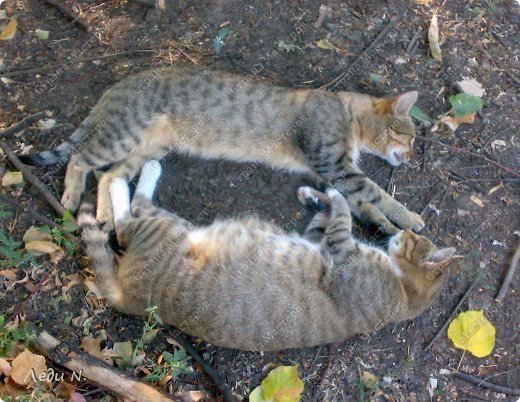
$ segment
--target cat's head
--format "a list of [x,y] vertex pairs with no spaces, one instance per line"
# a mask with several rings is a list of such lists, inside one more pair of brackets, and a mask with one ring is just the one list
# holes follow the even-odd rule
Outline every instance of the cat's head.
[[418,97],[418,91],[411,91],[392,98],[371,98],[371,105],[363,110],[363,115],[358,120],[361,132],[360,134],[362,145],[362,150],[376,155],[384,159],[394,166],[409,162],[413,153],[413,146],[415,138],[415,126],[409,114],[410,110],[415,103]]
[[409,230],[399,232],[391,238],[388,248],[388,253],[391,259],[400,267],[404,274],[403,279],[403,283],[411,299],[411,304],[415,304],[418,309],[420,305],[425,308],[433,299],[437,297],[448,278],[450,269],[449,265],[455,258],[459,258],[455,254],[455,248],[437,248],[429,239],[424,236],[419,235]]

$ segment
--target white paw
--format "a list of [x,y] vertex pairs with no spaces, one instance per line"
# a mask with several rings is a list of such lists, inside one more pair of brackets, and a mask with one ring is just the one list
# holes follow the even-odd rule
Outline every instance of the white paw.
[[416,232],[420,232],[425,226],[425,224],[423,220],[420,215],[416,214],[417,213],[412,213],[411,216],[412,225],[412,229]]
[[61,200],[61,204],[63,205],[65,209],[74,212],[78,209],[80,203],[81,195],[81,194],[70,192],[66,190],[63,195]]
[[299,200],[302,204],[307,204],[307,199],[311,199],[313,203],[317,204],[319,201],[318,196],[317,198],[314,194],[313,196],[313,190],[310,186],[306,186],[298,188],[297,192],[297,196]]
[[98,207],[97,220],[103,222],[111,224],[113,214],[113,220],[118,221],[124,218],[130,214],[130,197],[128,185],[124,179],[117,177],[112,180],[110,187],[110,197],[112,210],[100,211]]
[[157,181],[159,178],[161,174],[161,166],[158,160],[150,160],[144,164],[141,170],[141,177],[143,177],[147,180],[153,181]]
[[333,197],[337,196],[341,196],[341,194],[337,189],[333,188],[329,188],[326,190],[326,194],[328,198],[332,200]]

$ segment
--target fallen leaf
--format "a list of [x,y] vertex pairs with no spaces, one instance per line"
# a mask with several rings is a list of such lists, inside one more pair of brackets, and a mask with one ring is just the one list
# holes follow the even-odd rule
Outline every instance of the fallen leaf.
[[443,125],[449,128],[451,131],[455,132],[457,129],[459,125],[457,122],[453,117],[449,116],[442,116],[434,125],[431,130],[433,132],[437,131],[440,125]]
[[49,38],[49,34],[50,32],[45,30],[37,29],[35,31],[35,35],[38,39],[42,40],[46,40]]
[[369,72],[369,79],[374,82],[378,82],[384,77],[380,74]]
[[494,151],[498,149],[500,151],[502,151],[506,149],[507,148],[507,144],[504,140],[498,139],[491,141],[491,146]]
[[321,39],[317,41],[314,42],[320,48],[327,50],[331,50],[334,51],[339,49],[332,44],[326,39]]
[[50,233],[50,231],[42,230],[42,228],[32,226],[24,233],[23,238],[23,242],[25,243],[29,243],[33,241],[52,241],[52,236]]
[[60,381],[59,383],[53,390],[56,395],[57,396],[66,400],[70,400],[70,399],[75,391],[75,385],[68,383],[64,381]]
[[6,172],[2,179],[2,186],[5,187],[14,186],[23,184],[23,176],[21,172]]
[[11,375],[12,367],[11,369],[11,364],[6,360],[2,358],[0,358],[0,373],[7,377]]
[[71,396],[69,402],[87,402],[83,395],[77,392],[74,392]]
[[481,199],[477,196],[476,195],[472,195],[470,198],[472,202],[479,206],[480,208],[484,208],[485,205],[484,204]]
[[96,358],[112,366],[114,363],[111,357],[107,356],[106,354],[101,351],[101,346],[102,338],[95,338],[92,336],[87,336],[89,337],[84,337],[81,341],[80,347],[86,352]]
[[495,240],[494,239],[492,244],[493,246],[497,245],[501,247],[505,248],[507,247],[506,243]]
[[485,357],[492,353],[495,343],[495,337],[496,331],[493,325],[485,318],[482,310],[478,311],[472,310],[462,312],[450,323],[447,334],[449,339],[452,341],[455,347],[468,351],[477,357]]
[[360,380],[362,384],[365,388],[369,390],[373,390],[376,386],[379,380],[375,375],[367,371],[363,371],[360,377]]
[[270,372],[266,378],[262,381],[261,385],[255,388],[248,397],[251,402],[295,402],[300,401],[301,394],[304,389],[304,383],[300,380],[296,366],[279,366]]
[[433,59],[437,61],[442,61],[441,51],[439,43],[439,33],[438,22],[436,12],[432,17],[430,25],[428,32],[428,38]]
[[16,33],[17,25],[17,20],[13,18],[7,25],[4,30],[0,33],[0,40],[11,40],[15,37]]
[[34,378],[38,379],[39,375],[47,370],[44,357],[33,353],[27,349],[26,349],[14,359],[12,363],[12,367],[11,378],[20,385],[32,384],[34,382],[32,374],[34,374]]
[[475,113],[471,113],[463,116],[457,117],[454,118],[455,122],[456,122],[459,124],[465,123],[469,124],[473,124],[475,120]]
[[332,18],[332,8],[323,4],[321,4],[319,10],[319,16],[317,21],[315,24],[315,28],[320,28],[326,18]]
[[142,342],[146,344],[151,342],[157,336],[159,329],[160,328],[156,328],[148,331],[146,333],[143,337],[142,340]]
[[488,194],[492,194],[494,193],[503,187],[503,183],[501,182],[500,184],[496,186],[491,189],[490,189]]
[[469,211],[461,209],[458,209],[457,207],[457,215],[462,217],[470,214]]
[[32,241],[25,244],[25,249],[34,253],[36,253],[51,254],[61,250],[61,249],[58,245],[54,243],[49,241],[35,240],[36,241]]
[[92,277],[88,277],[84,279],[84,283],[87,287],[89,292],[94,294],[95,295],[97,299],[104,299],[104,297],[97,285],[95,281]]
[[469,95],[465,93],[461,93],[459,94],[450,96],[449,99],[455,117],[458,118],[462,117],[468,114],[472,114],[477,112],[481,110],[483,106],[483,102],[481,98],[474,96]]
[[464,79],[466,80],[458,81],[457,83],[460,89],[461,90],[465,93],[472,96],[481,97],[484,95],[485,91],[481,83],[480,83],[474,79]]
[[0,276],[12,281],[16,281],[17,277],[16,273],[14,270],[8,269],[6,270],[0,270]]
[[421,122],[428,126],[431,126],[431,121],[430,117],[419,108],[418,106],[414,105],[410,110],[409,114],[416,119]]

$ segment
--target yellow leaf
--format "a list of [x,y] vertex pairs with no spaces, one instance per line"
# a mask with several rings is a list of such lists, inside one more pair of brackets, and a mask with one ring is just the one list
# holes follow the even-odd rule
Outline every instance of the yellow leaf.
[[337,48],[326,39],[321,39],[315,42],[315,44],[319,47],[326,50],[337,50]]
[[485,318],[482,310],[478,311],[472,310],[460,313],[450,324],[447,335],[456,347],[470,352],[477,357],[485,357],[492,353],[495,343],[495,337],[496,331],[493,325]]
[[16,19],[11,19],[11,20],[6,27],[0,34],[0,40],[12,40],[14,37],[16,33],[17,23]]
[[29,242],[25,244],[25,249],[32,252],[37,253],[38,253],[50,254],[62,249],[55,243],[49,241],[39,240],[35,240]]
[[304,383],[300,380],[296,366],[279,366],[270,372],[267,377],[262,382],[260,386],[254,389],[249,396],[249,400],[252,402],[296,402],[300,401],[301,395],[304,389]]
[[441,51],[439,43],[439,31],[437,17],[436,12],[432,17],[430,25],[428,32],[428,38],[433,59],[438,61],[442,61]]

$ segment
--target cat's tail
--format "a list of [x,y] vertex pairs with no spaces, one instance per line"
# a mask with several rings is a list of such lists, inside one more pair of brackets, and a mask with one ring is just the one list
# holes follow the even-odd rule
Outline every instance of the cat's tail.
[[100,228],[97,224],[94,212],[94,208],[91,203],[85,202],[81,205],[78,215],[78,223],[81,229],[81,236],[86,248],[86,252],[96,276],[96,282],[104,297],[106,297],[112,305],[116,306],[121,305],[123,293],[117,281],[116,273],[117,271],[117,266],[114,253],[109,246],[108,241],[108,233]]
[[35,166],[46,166],[56,164],[67,160],[72,154],[77,152],[82,148],[82,144],[85,144],[89,137],[90,125],[83,124],[76,129],[69,139],[65,141],[53,149],[40,152],[40,153],[24,155],[20,155],[19,158],[23,163]]

